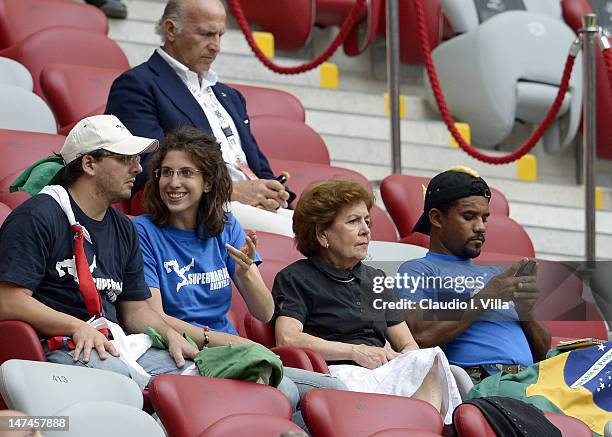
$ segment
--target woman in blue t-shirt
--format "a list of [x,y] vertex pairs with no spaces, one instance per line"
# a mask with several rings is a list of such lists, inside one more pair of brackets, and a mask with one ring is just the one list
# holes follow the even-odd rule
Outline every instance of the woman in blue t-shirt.
[[[239,336],[228,318],[232,295],[230,281],[234,282],[254,317],[265,322],[271,319],[274,309],[273,299],[256,266],[261,261],[255,249],[256,240],[246,236],[239,222],[225,208],[231,197],[232,183],[219,146],[211,136],[198,129],[184,126],[170,133],[163,141],[155,157],[151,160],[150,177],[144,192],[144,206],[148,214],[133,219],[139,234],[144,264],[145,280],[152,293],[151,304],[162,316],[167,323],[178,331],[187,333],[203,348],[207,337],[209,347],[252,342]],[[297,389],[302,394],[314,386],[342,389],[346,387],[334,378],[298,369],[285,368],[285,375],[297,383],[297,388],[285,377],[279,387],[295,405],[297,401]]]

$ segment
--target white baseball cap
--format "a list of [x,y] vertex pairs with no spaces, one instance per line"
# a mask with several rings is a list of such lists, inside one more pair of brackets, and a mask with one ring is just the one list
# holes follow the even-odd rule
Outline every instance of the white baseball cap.
[[134,136],[115,115],[96,115],[84,119],[78,122],[69,133],[60,152],[65,164],[68,164],[80,156],[102,149],[121,155],[134,155],[146,152],[152,152],[156,150],[159,142],[155,139]]

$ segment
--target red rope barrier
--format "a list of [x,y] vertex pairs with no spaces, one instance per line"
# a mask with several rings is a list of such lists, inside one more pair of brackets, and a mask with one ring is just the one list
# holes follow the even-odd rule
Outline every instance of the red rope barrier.
[[525,144],[515,151],[509,154],[501,156],[493,156],[483,153],[469,145],[461,135],[457,129],[444,97],[436,71],[434,66],[426,29],[424,8],[421,0],[414,0],[421,49],[424,56],[424,61],[438,107],[448,129],[461,148],[469,155],[478,160],[491,164],[505,164],[517,160],[529,152],[539,140],[554,120],[562,104],[568,88],[575,57],[573,53],[568,56],[558,93],[546,117],[530,137]]
[[281,66],[271,61],[261,50],[257,45],[252,35],[251,29],[248,23],[240,4],[240,0],[228,0],[229,8],[236,19],[248,43],[256,57],[268,68],[276,73],[289,75],[302,73],[313,69],[329,59],[346,38],[358,19],[362,14],[366,7],[366,0],[358,0],[343,23],[339,32],[326,50],[314,59],[302,65],[291,67]]

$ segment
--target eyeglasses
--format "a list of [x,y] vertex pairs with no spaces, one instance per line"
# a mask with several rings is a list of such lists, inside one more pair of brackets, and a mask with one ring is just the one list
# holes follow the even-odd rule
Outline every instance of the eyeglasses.
[[163,168],[154,170],[154,174],[156,178],[161,179],[172,179],[175,173],[179,179],[190,179],[195,178],[197,174],[202,173],[202,171],[187,167],[176,170],[168,167],[161,167]]
[[140,163],[141,156],[139,154],[133,155],[124,155],[111,152],[107,151],[103,151],[100,157],[108,157],[113,159],[127,166],[132,166],[133,164]]

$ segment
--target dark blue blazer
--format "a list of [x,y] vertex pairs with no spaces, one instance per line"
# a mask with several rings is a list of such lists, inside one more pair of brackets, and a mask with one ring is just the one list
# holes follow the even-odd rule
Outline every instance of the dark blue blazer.
[[[115,80],[111,88],[105,112],[117,116],[134,135],[157,139],[161,141],[168,132],[181,125],[192,125],[212,134],[212,130],[202,108],[176,73],[158,53],[154,52],[147,62],[125,72]],[[249,167],[260,179],[273,179],[274,177],[268,161],[252,135],[244,97],[236,90],[221,83],[217,83],[212,88],[217,98],[233,119],[240,137],[242,148],[246,156]],[[135,185],[135,190],[143,186],[146,174]],[[151,156],[142,157],[145,164]]]

